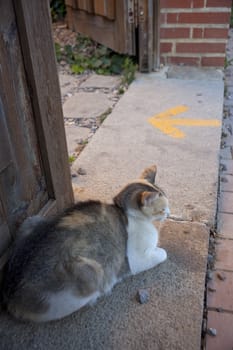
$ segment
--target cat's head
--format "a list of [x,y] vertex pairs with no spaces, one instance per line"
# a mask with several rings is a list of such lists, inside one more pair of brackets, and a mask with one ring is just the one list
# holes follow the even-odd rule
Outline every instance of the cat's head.
[[154,183],[157,171],[157,167],[154,165],[145,169],[138,180],[134,181],[123,188],[117,196],[115,196],[114,201],[115,205],[123,209],[126,213],[130,213],[131,215],[147,217],[151,220],[161,221],[165,219],[169,216],[170,212],[168,204],[168,200],[163,190]]

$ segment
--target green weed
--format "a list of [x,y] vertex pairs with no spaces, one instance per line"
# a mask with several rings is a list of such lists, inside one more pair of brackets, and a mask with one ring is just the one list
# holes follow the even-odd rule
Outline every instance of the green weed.
[[72,156],[69,156],[69,164],[72,165],[72,164],[75,160],[76,159],[74,155],[70,155]]
[[108,108],[104,113],[99,116],[99,121],[101,125],[107,117],[112,111],[112,108]]
[[233,58],[229,59],[229,60],[226,58],[225,57],[224,68],[226,68],[231,65],[232,65],[233,59]]
[[66,8],[65,1],[63,0],[54,0],[50,1],[50,10],[53,23],[54,21],[63,20],[66,14]]
[[62,60],[66,61],[70,66],[71,70],[74,74],[81,74],[86,71],[93,71],[99,74],[105,75],[118,74],[122,74],[123,78],[122,83],[129,85],[134,78],[137,66],[132,59],[127,56],[118,54],[106,47],[95,42],[89,38],[79,34],[77,38],[77,42],[75,46],[67,45],[61,48],[59,44],[55,43],[55,50],[57,59],[59,62]]

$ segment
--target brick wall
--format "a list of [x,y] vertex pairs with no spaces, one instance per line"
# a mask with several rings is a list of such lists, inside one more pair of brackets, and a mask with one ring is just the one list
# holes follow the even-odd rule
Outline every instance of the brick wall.
[[161,11],[160,18],[160,51],[161,55],[160,59],[162,64],[182,64],[200,66],[206,66],[223,67],[225,58],[225,48],[230,20],[230,15],[232,0],[160,0]]

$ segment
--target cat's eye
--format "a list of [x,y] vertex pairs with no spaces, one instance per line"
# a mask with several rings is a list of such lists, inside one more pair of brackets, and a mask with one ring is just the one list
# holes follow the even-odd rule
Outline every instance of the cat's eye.
[[166,211],[166,209],[162,209],[159,213],[160,214],[164,214]]

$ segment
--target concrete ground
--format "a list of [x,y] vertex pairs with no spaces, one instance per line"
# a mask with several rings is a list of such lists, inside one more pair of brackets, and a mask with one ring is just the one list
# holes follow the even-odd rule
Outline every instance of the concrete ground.
[[[168,251],[168,260],[156,268],[127,279],[115,287],[110,295],[102,298],[92,307],[87,307],[60,321],[40,325],[21,323],[2,313],[0,317],[0,348],[5,350],[20,349],[54,349],[107,350],[111,349],[158,350],[195,350],[200,349],[207,259],[208,251],[209,231],[215,221],[218,178],[218,161],[220,144],[223,95],[224,86],[221,74],[215,71],[186,70],[185,80],[178,69],[145,75],[140,74],[114,107],[111,114],[106,118],[72,166],[73,179],[78,201],[87,198],[98,198],[108,201],[124,184],[136,178],[146,166],[156,163],[158,167],[158,176],[157,183],[163,187],[169,197],[172,216],[162,227],[160,245]],[[83,94],[81,99],[77,99],[77,105],[69,106],[72,117],[65,116],[72,126],[80,132],[84,121],[80,116],[80,106],[83,102]],[[149,294],[148,303],[140,304],[137,299],[137,294],[140,289],[146,289]],[[110,95],[110,89],[104,92]]]

